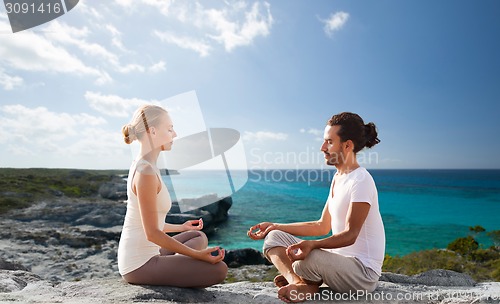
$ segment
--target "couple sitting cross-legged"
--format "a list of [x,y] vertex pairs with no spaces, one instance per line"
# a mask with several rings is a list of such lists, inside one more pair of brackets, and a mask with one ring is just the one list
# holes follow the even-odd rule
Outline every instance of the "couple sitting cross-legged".
[[[324,140],[321,150],[324,154],[326,163],[337,168],[321,217],[318,221],[283,224],[263,222],[250,228],[247,234],[252,239],[265,239],[263,253],[276,267],[280,273],[274,281],[278,288],[278,297],[286,302],[299,302],[307,299],[319,291],[319,286],[324,283],[337,292],[360,290],[371,292],[376,288],[384,256],[385,244],[384,228],[379,210],[377,189],[371,175],[356,161],[356,153],[365,147],[371,147],[379,142],[374,123],[365,124],[357,114],[344,112],[333,116],[328,122],[324,132]],[[165,223],[165,217],[171,206],[170,196],[156,164],[160,152],[171,150],[175,134],[171,118],[166,110],[156,105],[144,105],[136,111],[131,122],[123,127],[124,140],[128,144],[137,139],[140,144],[140,152],[130,169],[127,182],[127,209],[118,250],[118,269],[123,278],[131,284],[160,285],[183,287],[206,287],[223,282],[227,273],[227,265],[223,262],[225,251],[218,247],[209,248],[207,238],[201,230],[203,226],[202,220],[190,220],[181,225]],[[315,240],[301,240],[296,236],[324,236],[332,232],[331,236]],[[171,237],[166,232],[181,232]]]

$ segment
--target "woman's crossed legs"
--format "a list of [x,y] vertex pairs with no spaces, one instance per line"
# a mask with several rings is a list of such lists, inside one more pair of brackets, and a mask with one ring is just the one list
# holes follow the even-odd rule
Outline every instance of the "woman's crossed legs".
[[[223,262],[212,264],[186,256],[172,252],[162,248],[159,255],[153,257],[145,264],[139,268],[123,276],[128,283],[146,285],[160,285],[182,287],[197,287],[201,288],[210,286],[220,283],[225,279],[227,272],[227,265]],[[204,233],[200,231],[187,231],[174,236],[176,240],[194,249],[199,250],[207,248],[208,240]]]

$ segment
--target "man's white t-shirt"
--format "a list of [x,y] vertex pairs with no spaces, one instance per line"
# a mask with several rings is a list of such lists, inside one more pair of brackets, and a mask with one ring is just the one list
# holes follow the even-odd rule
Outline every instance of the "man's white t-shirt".
[[345,256],[353,256],[360,260],[366,267],[370,268],[380,275],[385,253],[385,233],[382,219],[380,214],[378,200],[378,195],[374,180],[367,170],[362,167],[360,167],[347,174],[342,174],[336,173],[332,182],[333,189],[331,189],[327,202],[331,220],[332,234],[334,235],[345,230],[348,213],[351,203],[356,202],[367,203],[371,205],[368,215],[354,244],[346,247],[331,249],[325,249]]

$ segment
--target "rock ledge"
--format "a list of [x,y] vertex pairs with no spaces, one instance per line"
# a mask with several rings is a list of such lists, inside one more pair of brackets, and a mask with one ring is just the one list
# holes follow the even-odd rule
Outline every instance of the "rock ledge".
[[[243,282],[216,285],[205,289],[197,289],[155,286],[143,286],[126,284],[121,278],[113,278],[86,280],[75,282],[50,283],[29,272],[18,270],[0,270],[0,302],[17,303],[142,303],[148,302],[163,303],[282,303],[276,296],[277,288],[270,282],[257,283]],[[323,287],[318,297],[314,302],[320,300],[324,303],[470,303],[500,303],[500,282],[477,284],[473,286],[449,287],[387,282],[380,282],[376,291],[371,294],[337,294]],[[398,280],[408,280],[412,277],[398,275]],[[446,273],[450,277],[454,277],[454,273]],[[427,276],[436,275],[430,272]]]

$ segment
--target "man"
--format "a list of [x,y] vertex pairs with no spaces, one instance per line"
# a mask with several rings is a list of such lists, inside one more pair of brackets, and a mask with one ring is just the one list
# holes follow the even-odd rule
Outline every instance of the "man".
[[[265,255],[276,267],[280,273],[274,280],[279,289],[278,297],[286,302],[297,302],[306,300],[319,291],[319,287],[323,282],[336,292],[360,290],[371,292],[377,287],[385,252],[385,234],[382,219],[379,211],[377,190],[373,179],[366,169],[359,166],[355,154],[366,147],[371,148],[379,142],[375,125],[371,123],[365,124],[359,115],[346,112],[334,116],[328,121],[324,131],[324,142],[321,148],[327,164],[335,166],[337,171],[334,176],[328,197],[320,219],[316,221],[284,224],[264,222],[250,228],[247,235],[253,239],[265,239],[263,250]],[[331,230],[332,236],[316,240],[301,240],[295,236],[326,236]]]

